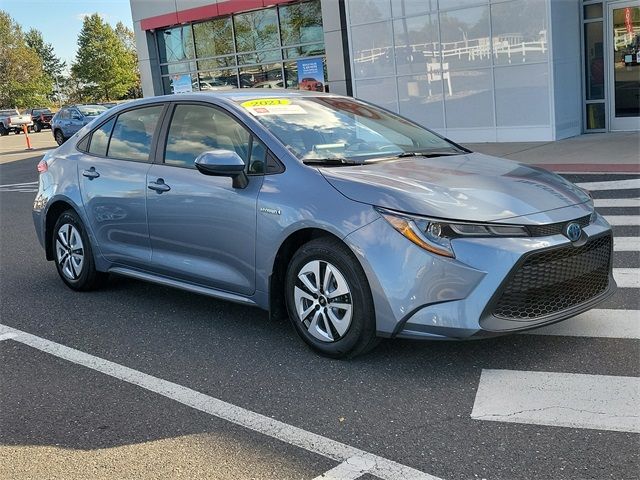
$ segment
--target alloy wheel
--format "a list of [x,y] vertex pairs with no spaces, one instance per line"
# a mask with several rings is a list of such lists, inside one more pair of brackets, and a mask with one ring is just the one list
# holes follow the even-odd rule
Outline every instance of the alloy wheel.
[[84,248],[81,236],[78,230],[72,224],[64,224],[58,230],[56,240],[56,257],[63,274],[70,280],[77,280],[82,271],[84,260]]
[[340,340],[347,332],[351,324],[353,314],[351,290],[343,274],[331,263],[321,260],[313,260],[304,265],[298,273],[294,290],[294,298],[298,319],[305,327],[310,335],[323,342],[334,342]]

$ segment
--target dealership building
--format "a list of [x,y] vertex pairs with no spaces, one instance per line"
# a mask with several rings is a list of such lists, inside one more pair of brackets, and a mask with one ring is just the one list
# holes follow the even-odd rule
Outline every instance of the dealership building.
[[227,0],[130,0],[143,86],[145,96],[200,90],[207,91],[236,88],[301,88],[350,95],[378,104],[461,142],[547,141],[593,132],[640,130],[640,0],[624,1],[564,0]]

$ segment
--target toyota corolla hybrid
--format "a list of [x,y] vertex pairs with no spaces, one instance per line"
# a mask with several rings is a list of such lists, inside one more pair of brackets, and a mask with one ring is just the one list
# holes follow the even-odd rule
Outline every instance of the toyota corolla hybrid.
[[300,337],[317,352],[334,357],[354,356],[372,348],[380,337],[424,339],[469,339],[529,329],[569,318],[596,305],[613,292],[611,228],[595,210],[588,192],[545,170],[471,152],[404,118],[353,98],[310,92],[257,89],[148,98],[115,107],[82,128],[58,149],[47,154],[39,164],[39,187],[33,211],[36,232],[49,260],[54,261],[61,279],[73,290],[97,288],[108,274],[123,275],[266,309],[274,315],[287,314]]

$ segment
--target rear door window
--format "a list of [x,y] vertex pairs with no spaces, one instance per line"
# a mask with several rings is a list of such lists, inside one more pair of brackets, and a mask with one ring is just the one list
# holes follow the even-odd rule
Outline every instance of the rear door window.
[[154,133],[164,107],[163,105],[154,105],[156,106],[145,107],[127,111],[119,115],[115,123],[108,146],[107,156],[116,159],[128,160],[142,162],[148,162]]
[[195,160],[201,153],[212,150],[221,149],[235,151],[247,164],[250,139],[250,134],[240,123],[228,114],[217,108],[204,105],[190,104],[180,104],[175,107],[167,137],[164,160],[164,164],[190,168],[195,168]]

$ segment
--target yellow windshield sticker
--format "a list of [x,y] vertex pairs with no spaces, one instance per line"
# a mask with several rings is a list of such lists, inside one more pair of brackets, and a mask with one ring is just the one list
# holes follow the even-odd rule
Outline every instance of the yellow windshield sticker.
[[244,102],[240,105],[246,108],[255,107],[265,107],[281,105],[290,105],[292,101],[288,99],[266,98],[264,99],[257,99]]

